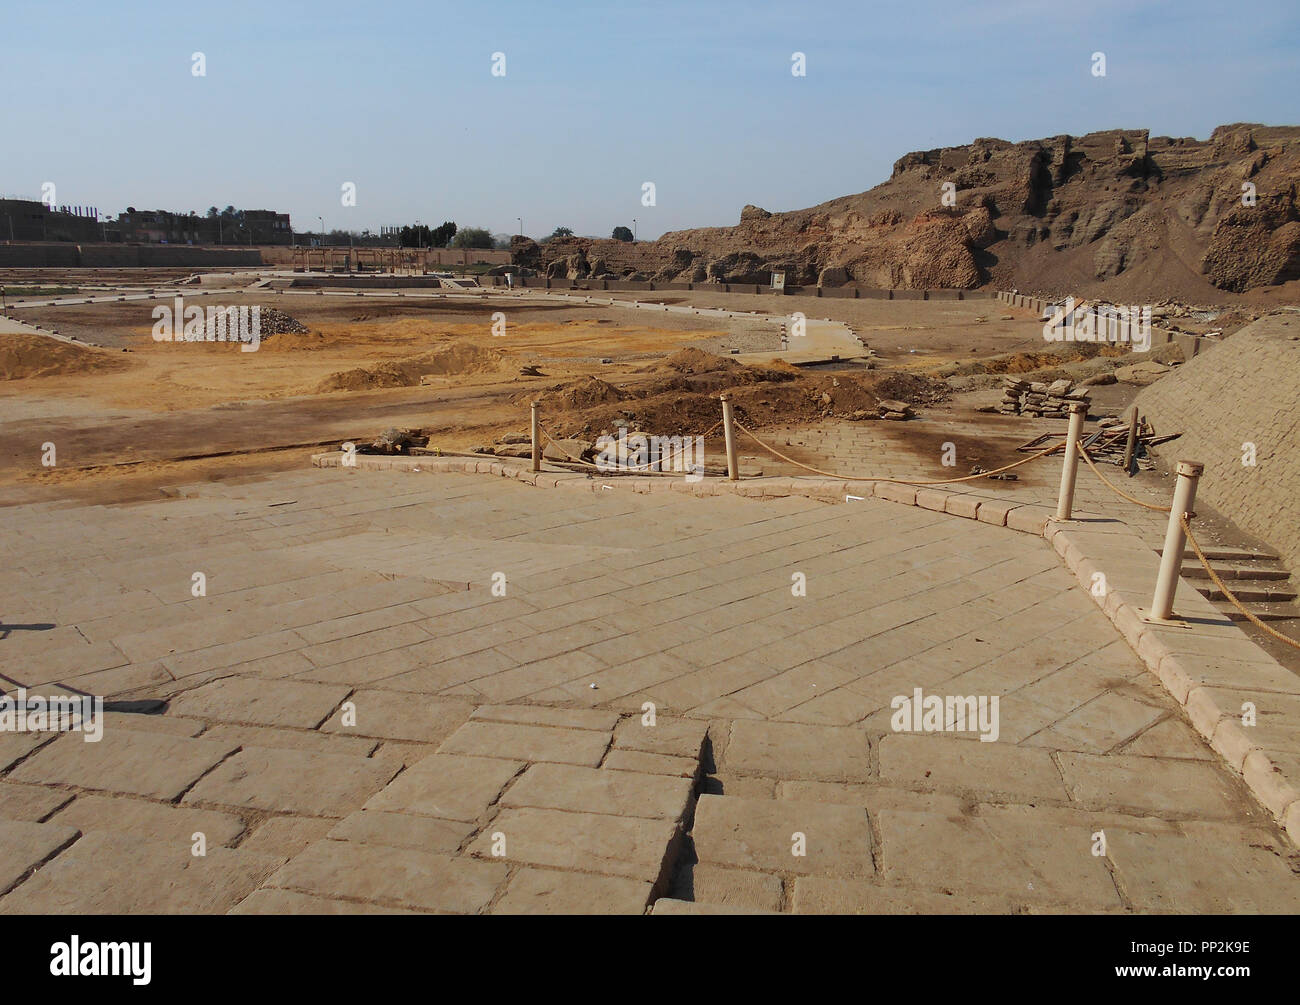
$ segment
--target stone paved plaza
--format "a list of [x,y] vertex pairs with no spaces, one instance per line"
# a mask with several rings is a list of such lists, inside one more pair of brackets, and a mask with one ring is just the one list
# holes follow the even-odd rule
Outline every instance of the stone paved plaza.
[[[102,741],[76,734],[0,732],[0,912],[592,912],[665,914],[707,912],[1287,912],[1300,904],[1292,844],[1042,538],[948,514],[869,498],[851,503],[605,490],[577,492],[479,475],[330,469],[182,488],[179,498],[126,506],[39,505],[8,509],[0,536],[0,669],[7,692],[105,695]],[[998,733],[894,730],[891,701],[923,694],[999,697]]]

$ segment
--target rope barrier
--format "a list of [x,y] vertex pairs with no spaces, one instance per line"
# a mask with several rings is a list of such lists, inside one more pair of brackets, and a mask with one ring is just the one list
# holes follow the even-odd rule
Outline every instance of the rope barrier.
[[1226,586],[1210,564],[1191,531],[1187,513],[1180,516],[1182,528],[1197,557],[1216,586],[1233,606],[1253,624],[1277,640],[1300,650],[1300,641],[1289,637],[1275,630],[1245,608],[1232,592]]
[[1048,455],[1062,449],[1064,441],[1015,462],[993,470],[973,475],[936,480],[913,480],[883,477],[842,475],[816,468],[793,459],[770,446],[736,420],[734,424],[759,445],[777,457],[791,464],[820,475],[842,480],[880,482],[910,485],[942,485],[987,478],[992,475],[998,474]]
[[1094,473],[1105,485],[1122,498],[1141,507],[1154,511],[1166,513],[1170,512],[1171,507],[1151,504],[1130,496],[1108,480],[1097,467],[1081,443],[1076,445],[1080,454]]

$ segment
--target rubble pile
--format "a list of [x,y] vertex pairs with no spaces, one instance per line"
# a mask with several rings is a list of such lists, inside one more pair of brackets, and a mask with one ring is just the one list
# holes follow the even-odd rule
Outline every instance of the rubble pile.
[[292,334],[309,334],[309,329],[290,315],[273,307],[263,305],[260,309],[260,337],[264,339],[269,335]]
[[1063,418],[1068,416],[1070,403],[1075,402],[1091,403],[1086,388],[1065,379],[1059,379],[1050,383],[1025,381],[1014,377],[1003,377],[1003,399],[996,410],[1002,414],[1019,414],[1050,418]]

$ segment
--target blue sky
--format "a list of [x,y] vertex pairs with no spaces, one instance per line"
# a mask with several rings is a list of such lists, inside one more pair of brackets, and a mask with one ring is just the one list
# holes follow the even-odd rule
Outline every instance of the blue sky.
[[[59,203],[200,211],[211,205],[288,210],[297,229],[366,227],[448,219],[498,232],[548,233],[558,225],[601,237],[636,218],[640,238],[689,227],[733,224],[746,202],[784,211],[867,189],[887,178],[894,160],[910,150],[966,143],[982,135],[1017,140],[1119,127],[1201,138],[1224,122],[1300,123],[1300,6],[1291,0],[1230,6],[1198,0],[1057,2],[711,3],[382,2],[28,3],[6,0],[0,30],[0,193],[36,197],[53,180]],[[806,53],[807,76],[791,75],[791,54]],[[1106,77],[1092,76],[1092,52],[1106,53]],[[357,206],[340,205],[343,183],[357,185]],[[641,206],[644,181],[655,182],[657,206]],[[205,53],[207,76],[191,75],[191,54]],[[506,55],[505,77],[490,74],[494,51]]]

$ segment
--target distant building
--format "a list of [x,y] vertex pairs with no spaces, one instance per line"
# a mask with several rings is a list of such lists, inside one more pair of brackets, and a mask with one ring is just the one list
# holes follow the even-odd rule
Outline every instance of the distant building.
[[92,242],[104,240],[104,227],[99,221],[97,208],[80,206],[60,206],[53,210],[44,203],[36,200],[0,199],[0,240]]
[[289,245],[292,240],[292,229],[289,215],[267,210],[246,210],[243,215],[243,223],[252,233],[253,244],[271,245],[278,244]]
[[289,245],[292,241],[292,229],[289,215],[267,210],[252,210],[239,212],[233,215],[201,216],[194,214],[179,214],[161,210],[142,211],[129,208],[117,220],[124,241],[131,243],[166,243],[244,245]]
[[130,207],[114,221],[106,218],[101,222],[98,207],[62,206],[52,210],[44,203],[36,200],[0,198],[0,241],[64,241],[80,243],[109,242],[159,244],[290,245],[293,239],[290,215],[268,210],[251,210],[238,212],[231,216],[200,216],[195,213],[175,213],[163,210],[140,210]]
[[195,214],[177,214],[160,210],[139,211],[132,208],[119,215],[117,225],[123,241],[127,243],[171,243],[176,244],[203,243],[202,225],[204,221]]

